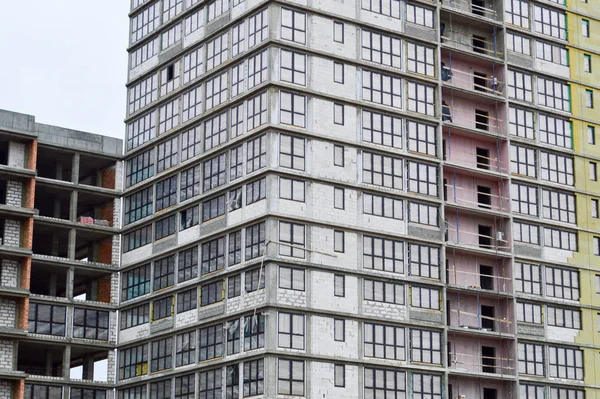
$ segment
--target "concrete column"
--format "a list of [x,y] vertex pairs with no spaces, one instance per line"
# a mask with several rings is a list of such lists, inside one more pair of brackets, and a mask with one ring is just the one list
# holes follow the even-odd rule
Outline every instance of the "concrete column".
[[63,378],[68,379],[70,378],[70,364],[71,348],[68,344],[64,349],[63,354]]
[[80,154],[76,152],[73,156],[72,161],[72,182],[74,183],[78,183],[79,179]]
[[93,356],[92,356],[86,355],[83,360],[83,364],[82,379],[87,380],[93,380],[94,378],[94,360]]
[[75,259],[76,243],[76,230],[73,228],[69,230],[68,247],[68,256],[67,254],[68,259],[73,260]]
[[73,190],[75,191],[72,191],[70,197],[69,220],[72,222],[76,222],[78,217],[77,213],[78,201],[78,191]]
[[74,275],[74,271],[75,271],[74,267],[70,267],[67,272],[66,291],[66,295],[67,299],[71,300],[73,299],[73,295]]
[[49,288],[49,295],[55,297],[57,294],[57,275],[53,273],[50,275]]
[[48,376],[52,376],[52,370],[53,356],[51,352],[47,351],[45,354],[45,369],[46,367],[45,374]]
[[57,161],[56,164],[56,173],[55,178],[58,180],[62,180],[63,178],[63,164],[61,161]]
[[60,218],[61,214],[60,209],[61,211],[61,202],[59,198],[54,198],[53,203],[54,207],[53,212],[53,217],[58,218]]
[[52,242],[51,255],[54,256],[58,256],[59,252],[59,237],[57,233],[54,233],[52,236]]

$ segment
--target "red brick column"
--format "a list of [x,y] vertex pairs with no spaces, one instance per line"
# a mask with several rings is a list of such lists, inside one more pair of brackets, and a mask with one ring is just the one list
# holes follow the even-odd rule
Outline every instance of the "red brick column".
[[13,395],[13,399],[24,399],[24,393],[25,381],[23,380],[19,380],[14,383]]

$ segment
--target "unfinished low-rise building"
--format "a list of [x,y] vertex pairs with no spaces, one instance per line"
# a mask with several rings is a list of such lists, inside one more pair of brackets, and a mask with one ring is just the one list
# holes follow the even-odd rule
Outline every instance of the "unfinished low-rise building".
[[119,258],[119,240],[122,140],[36,123],[33,116],[0,110],[0,334],[0,398],[111,398],[115,364],[114,348],[116,343],[117,270]]

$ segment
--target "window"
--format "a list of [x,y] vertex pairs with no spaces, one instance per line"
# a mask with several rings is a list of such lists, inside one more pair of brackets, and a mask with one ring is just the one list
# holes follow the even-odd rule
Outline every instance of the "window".
[[119,379],[121,380],[143,375],[148,373],[148,344],[143,344],[131,348],[123,349],[119,352]]
[[229,234],[229,243],[228,241],[229,249],[229,256],[228,265],[231,266],[241,263],[242,257],[242,234],[241,230],[238,230]]
[[511,172],[519,175],[531,177],[537,177],[537,173],[536,150],[530,148],[511,145],[510,151],[511,167]]
[[222,398],[222,369],[215,369],[211,370],[200,372],[199,377],[199,398]]
[[[541,386],[524,384],[520,382],[519,387],[520,393],[519,397],[525,399],[544,399],[545,395],[545,387]],[[557,398],[561,396],[552,396]]]
[[306,14],[298,11],[285,8],[281,8],[281,39],[296,42],[304,45],[306,41]]
[[591,199],[591,214],[592,218],[599,218],[600,212],[599,200],[597,199]]
[[416,23],[414,24],[420,25],[431,28],[433,28],[434,24],[433,19],[433,10],[412,4],[407,4],[406,7],[407,18],[407,22]]
[[[231,99],[237,96],[245,91],[244,80],[245,82],[245,76],[244,71],[245,63],[241,62],[231,68]],[[239,106],[240,108],[243,106]]]
[[545,227],[544,230],[544,245],[548,247],[556,248],[571,251],[577,251],[577,233],[573,232],[556,229]]
[[174,275],[175,257],[176,256],[172,255],[161,259],[154,262],[154,270],[153,291],[155,291],[169,287],[174,285]]
[[539,236],[539,226],[514,221],[513,224],[513,234],[515,242],[529,243],[527,244],[540,245]]
[[283,199],[291,200],[301,202],[305,202],[305,182],[300,180],[289,179],[281,177],[279,179],[279,197]]
[[176,336],[176,367],[182,366],[190,364],[196,363],[196,331],[193,331],[181,334]]
[[334,296],[339,297],[345,297],[345,276],[343,275],[336,275],[338,274],[334,275]]
[[196,165],[181,172],[180,181],[180,201],[182,202],[194,197],[200,194],[201,190],[200,182],[201,176],[200,165]]
[[403,189],[402,170],[402,161],[401,159],[384,156],[367,152],[363,152],[363,182],[369,184],[399,189]]
[[152,214],[153,212],[153,187],[148,187],[125,198],[125,224],[133,223],[134,222]]
[[177,176],[173,176],[161,181],[156,184],[156,210],[159,211],[163,209],[167,208],[177,203]]
[[266,178],[264,178],[248,183],[246,186],[246,206],[251,204],[259,201],[266,198]]
[[594,108],[593,95],[593,91],[591,90],[586,89],[585,91],[585,95],[586,107],[589,108]]
[[411,359],[413,363],[441,364],[441,334],[438,332],[413,329],[411,331]]
[[362,113],[362,126],[363,140],[369,142],[397,148],[402,148],[402,119],[374,112],[363,110]]
[[198,275],[198,247],[195,247],[179,252],[178,259],[178,277],[177,281],[180,283],[192,279],[196,278]]
[[401,79],[392,76],[370,71],[364,70],[362,72],[362,99],[371,102],[396,108],[402,108],[401,89]]
[[366,398],[406,398],[406,373],[401,371],[397,371],[386,369],[382,369],[364,368],[364,385],[365,389],[364,396]]
[[581,390],[565,388],[554,387],[550,387],[550,398],[557,398],[580,399],[585,399],[585,391]]
[[333,73],[334,77],[333,78],[334,82],[337,83],[344,84],[344,79],[345,81],[344,74],[344,63],[334,62],[334,66]]
[[154,321],[173,316],[174,311],[173,306],[173,296],[168,296],[152,302],[152,321]]
[[268,50],[266,50],[248,59],[248,89],[251,89],[265,81],[266,81],[268,72]]
[[139,13],[131,19],[131,44],[135,43],[151,33],[161,24],[160,19],[161,19],[160,10],[160,2],[156,2]]
[[268,103],[267,94],[266,92],[256,96],[252,98],[247,101],[247,112],[248,116],[247,125],[247,130],[249,131],[254,129],[266,123],[267,123],[267,107]]
[[345,320],[343,319],[334,319],[334,341],[341,342],[345,342]]
[[515,262],[515,281],[516,285],[515,287],[516,291],[530,294],[541,295],[541,269],[539,265],[537,265],[519,262]]
[[572,186],[574,183],[573,159],[572,157],[555,154],[552,153],[540,152],[541,164],[541,179],[543,180]]
[[[442,387],[441,376],[437,375],[433,375],[413,373],[412,376],[413,382],[412,380],[413,395],[414,399],[442,399]],[[484,390],[485,393],[485,387]]]
[[436,310],[440,310],[440,291],[436,289],[416,286],[411,286],[411,307],[430,309]]
[[129,88],[129,114],[132,114],[150,104],[158,99],[158,74],[155,74]]
[[[334,116],[334,124],[340,125],[344,125],[345,113],[344,105],[340,104],[334,103],[334,108],[333,112]],[[338,147],[340,146],[335,146]]]
[[365,10],[384,15],[389,16],[393,18],[400,19],[400,0],[362,0],[361,8]]
[[241,295],[241,274],[237,274],[239,275],[232,276],[228,278],[228,298],[233,298]]
[[549,369],[549,377],[579,380],[583,380],[583,350],[550,346],[548,347]]
[[127,151],[131,150],[156,137],[156,111],[152,111],[130,123],[127,126]]
[[197,308],[197,290],[198,289],[194,288],[177,294],[177,312],[180,313],[188,311]]
[[225,236],[223,236],[202,244],[202,252],[201,275],[203,275],[224,269],[225,263]]
[[220,36],[209,42],[208,41],[206,53],[207,52],[206,72],[218,66],[224,62],[228,59],[228,32],[226,32]]
[[[128,388],[119,389],[119,399],[146,399],[146,394],[147,386],[146,384],[140,385]],[[62,394],[61,392],[58,398],[62,398]],[[37,396],[33,397],[37,399]],[[26,398],[30,398],[26,396]],[[27,390],[27,384],[26,387]]]
[[408,210],[409,222],[429,226],[438,226],[439,214],[438,216],[439,209],[437,205],[429,205],[421,203],[409,202],[408,205]]
[[345,189],[341,188],[334,187],[334,209],[341,209],[341,210],[345,209]]
[[49,305],[38,303],[30,303],[28,317],[28,331],[31,333],[58,336],[65,336],[66,328],[66,306]]
[[201,85],[183,94],[182,103],[182,122],[186,122],[200,115],[202,111],[202,98]]
[[434,49],[411,42],[407,42],[407,71],[432,77],[435,76],[435,62]]
[[150,292],[150,263],[122,273],[122,300],[129,300],[146,294]]
[[208,16],[207,20],[209,22],[218,17],[224,13],[229,10],[229,6],[230,0],[215,0],[208,4],[208,13],[207,11]]
[[74,308],[73,321],[73,337],[97,340],[108,341],[109,337],[108,329],[109,325],[109,312],[89,309]]
[[440,257],[439,248],[415,243],[410,243],[408,248],[409,262],[409,271],[410,275],[439,280],[440,278]]
[[223,324],[219,324],[211,326],[199,329],[199,361],[203,361],[216,358],[220,358],[224,355],[223,332]]
[[245,350],[251,350],[265,347],[264,346],[265,332],[265,316],[261,314],[255,314],[257,315],[247,316],[244,319],[244,346]]
[[547,321],[549,326],[553,326],[574,329],[582,329],[581,315],[581,311],[574,309],[560,308],[551,306],[547,306]]
[[185,209],[180,212],[180,231],[187,229],[199,224],[199,206],[193,206],[193,207]]
[[544,376],[544,364],[543,345],[519,342],[518,345],[519,373],[533,375]]
[[206,110],[208,110],[219,105],[223,103],[227,100],[228,96],[228,71],[221,74],[206,82]]
[[239,105],[231,107],[230,111],[231,113],[231,119],[230,138],[232,139],[236,137],[240,136],[244,134],[244,103],[240,103]]
[[[251,173],[262,168],[266,166],[266,135],[264,135],[252,140],[247,142],[247,161],[246,163],[247,173]],[[239,171],[236,175],[240,173]],[[241,153],[241,147],[240,150]]]
[[577,271],[548,267],[547,265],[546,270],[546,295],[550,297],[561,298],[569,300],[579,300],[579,274]]
[[123,252],[127,252],[148,244],[152,242],[152,225],[147,225],[124,235]]
[[301,85],[306,85],[306,55],[282,49],[281,52],[281,80],[287,82],[293,83]]
[[245,292],[253,292],[265,288],[265,276],[264,271],[262,267],[254,269],[245,272]]
[[179,113],[179,98],[177,98],[172,101],[160,107],[159,112],[159,135],[174,128],[178,126],[180,122]]
[[543,206],[543,218],[569,223],[576,223],[575,196],[571,194],[549,190],[542,190]]
[[364,300],[401,305],[405,305],[404,285],[395,283],[364,279]]
[[345,365],[338,364],[334,364],[334,386],[337,387],[345,387]]
[[284,124],[291,125],[303,128],[305,127],[306,119],[306,96],[281,91],[280,94],[280,121]]
[[278,346],[281,348],[288,348],[301,350],[305,349],[304,339],[305,331],[305,322],[304,315],[279,312],[278,315]]
[[148,323],[150,320],[149,315],[149,311],[150,307],[148,303],[140,306],[121,311],[121,330],[125,330],[125,329]]
[[570,112],[570,86],[567,84],[543,78],[538,76],[537,78],[538,104],[556,109],[561,111]]
[[241,337],[241,330],[240,326],[241,322],[239,318],[228,321],[225,326],[226,330],[227,340],[227,355],[231,355],[233,354],[240,353]]
[[[508,70],[507,82],[508,86],[508,97],[514,99],[520,100],[522,101],[533,102],[532,76],[528,74],[521,72],[513,70]],[[538,102],[539,100],[539,94],[538,96]]]
[[364,356],[378,358],[396,360],[406,360],[405,335],[405,328],[378,324],[364,323]]
[[341,253],[345,252],[345,233],[342,231],[334,230],[334,252],[338,252]]
[[172,215],[158,220],[155,224],[155,240],[157,241],[165,237],[175,234],[176,230],[176,215]]
[[169,399],[171,395],[171,381],[169,378],[168,380],[164,380],[156,382],[150,383],[150,397],[158,399]]
[[585,37],[590,37],[589,21],[585,19],[582,19],[582,25],[581,23],[582,32],[582,36]]
[[344,25],[343,23],[334,21],[333,24],[333,38],[334,42],[343,43],[344,43]]
[[299,291],[305,291],[305,273],[304,269],[292,268],[281,266],[279,268],[279,288],[292,290]]
[[591,55],[585,54],[582,56],[584,57],[583,61],[584,67],[584,72],[589,73],[593,72],[592,71],[592,62]]
[[167,338],[151,342],[151,372],[154,372],[158,371],[172,368],[172,338]]
[[267,39],[269,34],[268,25],[268,21],[267,8],[253,15],[248,18],[248,47],[249,49]]
[[597,163],[595,162],[589,162],[590,178],[591,181],[597,181]]
[[130,69],[132,70],[137,67],[143,64],[148,60],[156,56],[160,50],[159,47],[159,38],[157,37],[139,47],[130,54]]
[[129,187],[138,183],[154,175],[154,149],[150,149],[126,161],[126,187]]
[[436,147],[436,127],[413,121],[407,121],[408,139],[408,150],[419,153],[434,156],[437,154]]
[[402,220],[403,218],[403,204],[402,200],[366,193],[362,193],[363,201],[363,213],[371,215]]
[[402,49],[401,40],[397,38],[366,30],[362,30],[362,59],[368,61],[397,68],[401,68],[401,55]]
[[532,303],[517,302],[517,321],[526,323],[537,324],[542,325],[542,308],[540,305]]
[[435,112],[434,110],[435,106],[435,99],[434,88],[430,86],[415,83],[408,81],[408,110],[411,111],[427,115],[433,116]]
[[183,57],[183,84],[186,84],[194,80],[202,74],[203,70],[204,51],[204,47],[199,47],[193,51]]
[[[70,398],[73,399],[107,399],[107,391],[102,389],[80,388],[71,387]],[[42,396],[35,396],[35,398],[45,398]],[[46,396],[51,399],[55,396]],[[62,397],[62,393],[57,397]],[[26,394],[24,398],[29,398]],[[59,392],[58,390],[54,392]]]
[[505,3],[506,9],[505,13],[506,21],[509,24],[515,25],[522,28],[529,29],[529,4],[527,1],[517,0],[506,0]]
[[536,58],[551,62],[560,65],[564,66],[568,66],[568,50],[561,46],[554,45],[550,43],[538,41],[536,43]]
[[204,169],[203,188],[205,192],[225,184],[226,180],[226,155],[227,154],[223,153],[208,160],[203,163]]
[[590,144],[595,145],[596,141],[595,134],[595,127],[593,126],[589,126],[587,127],[588,139],[588,144]]
[[264,360],[259,358],[258,360],[248,361],[244,362],[243,383],[243,397],[247,397],[251,396],[262,395],[264,392]]
[[224,299],[223,284],[223,280],[212,283],[206,284],[201,286],[201,306],[207,306],[221,301]]
[[279,242],[281,243],[279,246],[279,255],[301,258],[305,258],[305,252],[303,248],[305,247],[305,226],[301,224],[283,222],[279,222]]
[[534,119],[534,115],[532,111],[525,110],[520,108],[509,107],[509,128],[510,134],[521,137],[529,139],[535,139]]
[[572,147],[572,132],[571,123],[567,120],[562,119],[543,114],[539,114],[538,119],[539,119],[540,141],[548,144],[571,149]]
[[438,171],[436,166],[418,163],[409,161],[408,164],[408,174],[407,178],[408,182],[408,191],[410,192],[434,196],[438,195],[437,189]]
[[363,238],[363,266],[365,269],[369,269],[400,273],[404,273],[404,242],[396,241],[375,237],[365,236]]
[[[508,31],[506,36],[507,44],[507,49],[511,51],[529,56],[531,55],[531,42],[529,38],[509,32]],[[528,24],[528,19],[526,19],[526,20]]]
[[245,238],[246,242],[245,247],[245,259],[250,260],[260,256],[264,253],[265,239],[265,221],[257,224],[247,227],[245,233]]
[[245,29],[246,25],[244,20],[242,22],[232,28],[232,57],[236,57],[239,54],[245,51]]
[[515,212],[532,216],[538,216],[538,191],[536,187],[513,183],[511,186],[511,207],[513,212]]
[[555,10],[535,5],[534,8],[535,31],[539,33],[563,40],[567,40],[566,14]]

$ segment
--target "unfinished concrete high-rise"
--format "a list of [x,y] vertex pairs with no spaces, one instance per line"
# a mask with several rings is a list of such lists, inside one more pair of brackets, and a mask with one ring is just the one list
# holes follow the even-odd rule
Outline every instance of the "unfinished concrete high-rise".
[[114,383],[118,293],[119,232],[122,171],[122,140],[36,123],[33,116],[0,110],[0,398],[101,399],[111,397]]
[[599,399],[600,395],[600,188],[597,166],[600,150],[597,140],[600,46],[597,1],[573,0],[133,0],[131,12],[120,302],[117,385],[118,399],[215,398],[480,399]]

